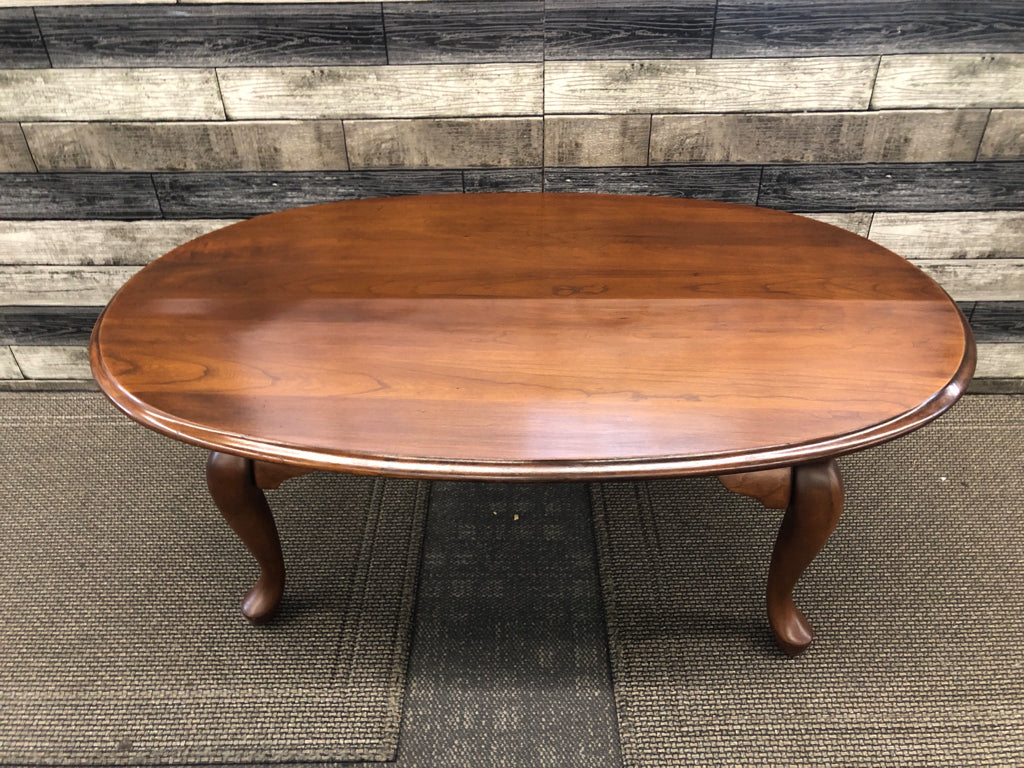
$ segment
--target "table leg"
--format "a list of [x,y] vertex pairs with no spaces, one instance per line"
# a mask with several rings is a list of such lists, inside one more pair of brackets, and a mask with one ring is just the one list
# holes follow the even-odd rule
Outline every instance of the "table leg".
[[769,620],[778,646],[788,655],[795,656],[804,651],[813,639],[813,631],[808,621],[792,601],[792,592],[799,578],[827,541],[837,523],[843,507],[843,482],[838,466],[833,458],[793,467],[791,499],[779,531],[769,569],[767,591],[767,608]]
[[215,503],[225,519],[258,562],[261,572],[258,580],[245,597],[242,609],[245,616],[254,623],[263,623],[272,618],[280,602],[284,590],[285,572],[282,551],[276,526],[266,498],[256,483],[255,464],[252,460],[214,451],[209,458],[206,471],[207,485]]

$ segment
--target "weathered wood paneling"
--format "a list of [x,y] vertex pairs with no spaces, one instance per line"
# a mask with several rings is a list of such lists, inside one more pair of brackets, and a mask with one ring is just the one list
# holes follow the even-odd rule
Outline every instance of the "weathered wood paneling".
[[1024,5],[1015,0],[952,3],[946,0],[767,0],[719,0],[717,13],[714,56],[810,56],[877,53],[975,52],[1021,52],[1024,38]]
[[223,69],[218,72],[226,110],[231,119],[422,117],[500,116],[540,115],[542,111],[542,64],[512,63],[508,64],[420,65],[378,67],[373,66],[316,69],[292,68]]
[[870,239],[908,258],[935,259],[998,259],[1007,258],[1024,259],[1024,211],[991,211],[975,212],[958,211],[941,213],[897,213],[885,212],[875,213],[870,232]]
[[978,345],[978,359],[976,373],[976,378],[1019,378],[1024,377],[1024,344],[1006,343],[984,343]]
[[158,69],[78,69],[0,70],[0,120],[48,121],[73,120],[215,120],[224,118],[214,70],[176,68]]
[[969,260],[915,259],[914,263],[939,283],[954,298],[961,301],[998,301],[1013,300],[1024,295],[1024,259]]
[[[0,0],[0,7],[17,7],[22,6],[29,7],[54,6],[58,5],[63,6],[69,5],[80,6],[106,5],[110,4],[110,0]],[[123,4],[141,4],[158,3],[167,4],[175,2],[177,0],[124,0]]]
[[812,213],[800,214],[809,218],[836,226],[862,236],[868,236],[873,214],[869,212],[853,212],[851,213]]
[[650,164],[694,162],[719,163],[797,163],[974,161],[989,112],[988,110],[929,110],[870,112],[690,115],[655,115],[652,122]]
[[555,192],[592,192],[622,194],[657,195],[709,199],[748,204],[756,203],[760,167],[731,166],[727,167],[693,167],[628,168],[551,168],[545,174],[545,190]]
[[932,211],[1003,210],[1024,208],[1024,163],[932,163],[928,164],[858,164],[765,166],[758,205],[789,210],[812,211],[877,210],[894,211]]
[[74,305],[79,306],[101,306],[106,304],[113,295],[140,267],[98,267],[0,266],[0,294],[3,305],[44,306]]
[[466,192],[473,193],[504,192],[542,192],[543,180],[543,170],[539,168],[503,169],[485,169],[479,170],[471,169],[464,171],[464,187]]
[[11,350],[21,370],[26,378],[59,380],[88,379],[91,375],[87,348],[79,346],[12,346]]
[[978,160],[1017,160],[1024,159],[1024,109],[1008,110],[998,109],[992,111],[979,152]]
[[150,176],[142,174],[105,173],[29,174],[0,174],[0,219],[105,219],[137,219],[160,218],[160,209]]
[[728,112],[745,111],[834,110],[865,109],[868,104],[877,61],[875,57],[837,57],[839,58],[675,61],[644,60],[636,61],[550,61],[545,68],[545,110],[551,114],[599,113]]
[[144,265],[178,245],[235,222],[231,219],[215,220],[190,221],[62,221],[0,221],[0,264],[15,265],[58,265],[105,266]]
[[946,107],[1003,107],[1024,106],[1024,54],[938,54],[928,55],[882,56],[870,105],[874,109]]
[[31,8],[13,8],[0,10],[0,68],[28,68],[49,67],[50,63],[33,12]]
[[978,342],[1024,343],[1024,301],[1016,300],[1012,301],[978,302],[971,320],[972,329]]
[[0,344],[41,346],[56,345],[87,345],[101,307],[78,307],[0,306]]
[[388,61],[392,64],[506,62],[542,61],[543,56],[544,0],[509,0],[499,3],[482,3],[477,0],[445,0],[445,2],[397,3],[384,6],[385,27],[387,32]]
[[462,172],[458,171],[431,170],[427,171],[389,171],[266,173],[198,173],[158,174],[154,178],[163,212],[168,218],[205,218],[246,217],[300,206],[337,200],[396,195],[463,192]]
[[489,118],[349,121],[345,124],[349,160],[353,169],[378,168],[456,168],[541,166],[543,140],[543,118]]
[[650,115],[579,115],[575,116],[553,116],[544,118],[544,135],[545,165],[555,167],[587,167],[642,166],[647,164],[650,133]]
[[22,379],[23,375],[15,360],[12,352],[10,348],[6,346],[0,346],[0,380]]
[[36,168],[21,128],[18,123],[0,123],[0,173],[15,172],[34,172]]
[[39,170],[114,170],[137,171],[179,170],[183,171],[224,170],[347,170],[345,135],[341,121],[295,121],[221,122],[24,123],[25,134]]
[[715,9],[713,0],[599,0],[546,0],[546,58],[551,59],[628,59],[706,58],[710,56]]
[[36,12],[54,67],[318,65],[387,64],[381,13],[374,5],[323,4],[300,6],[268,4],[251,6],[194,5],[106,6],[85,9],[72,7],[42,8]]

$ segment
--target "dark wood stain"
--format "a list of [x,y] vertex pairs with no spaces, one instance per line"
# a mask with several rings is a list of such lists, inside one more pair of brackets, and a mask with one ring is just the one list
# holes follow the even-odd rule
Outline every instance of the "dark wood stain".
[[143,219],[160,218],[160,210],[149,174],[127,173],[0,173],[0,218],[15,219]]
[[76,7],[42,7],[37,10],[40,25],[55,67],[147,66],[229,66],[387,64],[379,5],[359,2],[349,5],[139,5]]
[[31,8],[9,8],[0,10],[0,68],[46,68],[50,65],[40,32]]
[[913,53],[1024,52],[1024,5],[1016,0],[988,0],[984,2],[950,2],[946,0],[859,0],[852,2],[837,0],[721,0],[718,7],[714,45],[714,57],[734,57]]
[[383,7],[389,60],[390,64],[510,62],[539,61],[543,60],[544,30],[543,0],[512,0],[500,3],[482,3],[477,0],[441,0],[432,2],[385,3]]
[[604,0],[597,2],[578,0],[546,0],[545,59],[614,59],[637,58],[654,59],[685,58],[705,58],[710,56],[715,3],[711,0],[687,0],[672,3],[661,0]]
[[993,301],[991,302],[978,302],[971,318],[971,324],[978,342],[1024,343],[1024,301]]
[[604,168],[552,168],[545,171],[545,192],[593,192],[638,195],[654,195],[718,200],[737,203],[753,204],[757,201],[760,166],[680,166],[676,167]]
[[101,307],[0,306],[0,345],[42,346],[53,345],[87,345],[93,327],[101,311]]

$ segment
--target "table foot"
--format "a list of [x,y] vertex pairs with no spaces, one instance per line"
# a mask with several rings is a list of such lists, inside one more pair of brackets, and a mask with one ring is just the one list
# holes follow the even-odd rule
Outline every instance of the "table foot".
[[257,485],[253,460],[214,451],[209,458],[206,471],[207,484],[211,495],[221,514],[255,558],[260,567],[260,576],[243,601],[242,612],[252,623],[263,623],[270,620],[278,608],[284,590],[285,572],[280,540],[273,517],[262,490]]
[[803,652],[813,640],[813,631],[808,621],[792,601],[792,592],[799,578],[827,541],[838,521],[843,507],[843,482],[838,466],[833,458],[821,461],[793,467],[792,497],[780,528],[770,564],[767,589],[767,608],[769,620],[778,646],[787,655],[794,656]]

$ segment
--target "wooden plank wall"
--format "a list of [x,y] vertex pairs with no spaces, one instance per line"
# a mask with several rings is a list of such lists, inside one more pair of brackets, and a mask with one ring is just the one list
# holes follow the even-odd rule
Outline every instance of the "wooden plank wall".
[[782,208],[814,216],[865,235],[913,260],[942,283],[967,311],[980,342],[980,386],[1018,391],[1024,381],[1024,4],[1017,0],[601,0],[418,0],[414,2],[132,2],[117,6],[108,0],[0,0],[0,387],[17,388],[87,380],[85,343],[100,307],[134,271],[172,246],[229,222],[299,204],[380,195],[507,190],[598,191],[700,197]]

